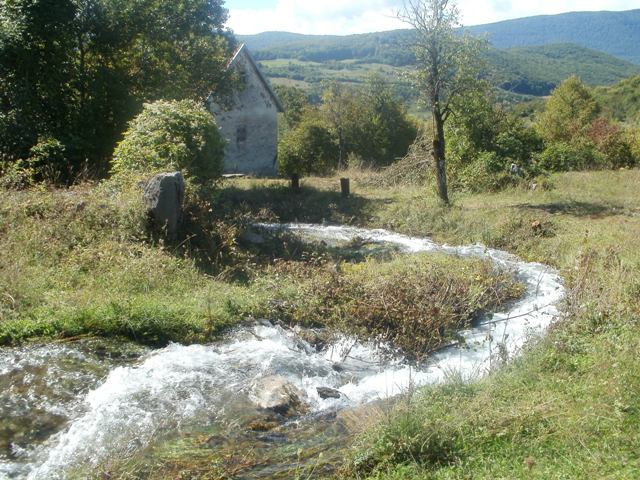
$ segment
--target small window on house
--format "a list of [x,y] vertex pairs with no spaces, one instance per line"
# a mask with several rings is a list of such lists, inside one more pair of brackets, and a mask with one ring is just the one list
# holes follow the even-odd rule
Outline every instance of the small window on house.
[[245,125],[242,125],[237,127],[236,138],[237,143],[239,144],[246,141],[247,137],[247,129]]

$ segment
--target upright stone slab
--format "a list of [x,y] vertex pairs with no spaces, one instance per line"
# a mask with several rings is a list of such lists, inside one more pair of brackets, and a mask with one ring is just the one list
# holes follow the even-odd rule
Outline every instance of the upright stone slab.
[[167,239],[174,240],[177,236],[180,225],[182,221],[182,209],[184,200],[185,188],[184,180],[180,172],[174,172],[155,175],[146,185],[144,191],[144,199],[148,213],[155,227],[165,232]]

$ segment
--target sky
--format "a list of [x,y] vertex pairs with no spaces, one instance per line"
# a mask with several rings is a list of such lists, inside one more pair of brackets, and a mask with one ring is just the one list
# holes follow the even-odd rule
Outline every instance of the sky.
[[[395,13],[403,5],[403,0],[226,0],[225,5],[231,14],[227,25],[237,34],[252,34],[268,31],[283,31],[308,34],[341,35],[389,30],[409,27],[395,18]],[[457,4],[461,14],[462,24],[468,26],[494,22],[509,19],[538,15],[555,14],[574,11],[594,11],[605,10],[616,11],[640,8],[640,0],[494,0],[458,0]]]

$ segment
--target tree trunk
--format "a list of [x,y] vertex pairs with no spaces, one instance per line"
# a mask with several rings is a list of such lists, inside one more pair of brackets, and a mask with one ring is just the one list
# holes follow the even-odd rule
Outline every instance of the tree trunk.
[[344,145],[343,130],[341,125],[339,128],[338,126],[339,142],[339,157],[338,168],[341,169],[345,166],[344,163],[343,153],[344,151]]
[[439,109],[438,105],[434,105],[432,117],[434,122],[435,131],[433,143],[433,154],[435,163],[438,193],[438,195],[445,204],[449,204],[446,170],[446,155],[444,129],[444,122],[442,114]]

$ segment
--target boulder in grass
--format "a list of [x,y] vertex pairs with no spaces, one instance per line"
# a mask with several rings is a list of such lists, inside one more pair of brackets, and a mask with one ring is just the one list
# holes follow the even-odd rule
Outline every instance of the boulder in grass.
[[144,199],[148,214],[153,224],[154,228],[164,232],[167,239],[172,240],[176,239],[182,220],[182,211],[185,193],[185,185],[183,177],[180,172],[174,172],[172,173],[164,173],[156,175],[147,182],[144,189]]

